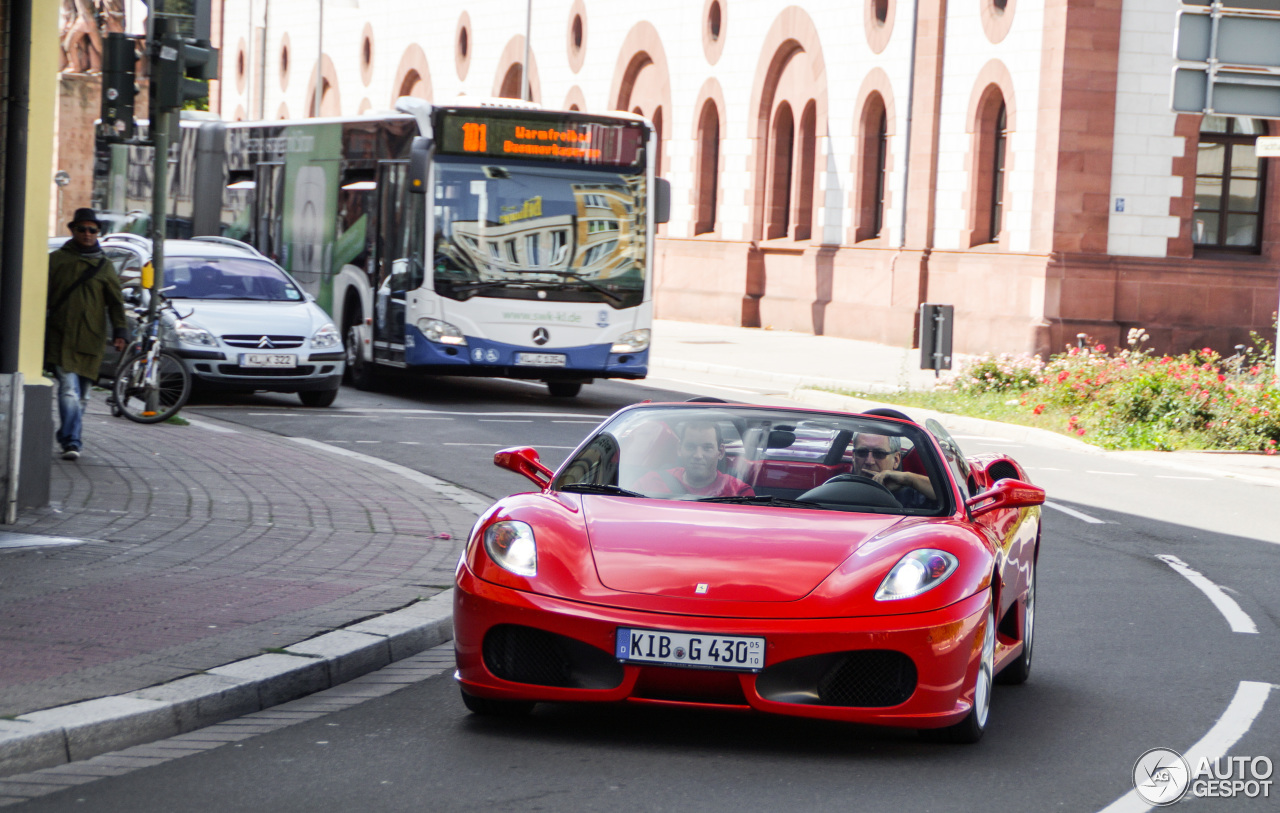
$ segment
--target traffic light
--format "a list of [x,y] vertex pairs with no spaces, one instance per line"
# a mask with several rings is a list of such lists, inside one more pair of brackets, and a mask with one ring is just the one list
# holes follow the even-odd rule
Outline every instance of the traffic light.
[[104,41],[101,104],[101,120],[104,139],[115,141],[127,141],[133,138],[135,129],[134,106],[136,91],[135,78],[137,55],[133,38],[120,33],[108,33]]
[[153,75],[153,93],[157,109],[167,111],[181,108],[185,102],[202,99],[208,96],[208,80],[217,78],[218,64],[218,51],[210,46],[209,42],[166,37],[160,41],[158,51],[155,55]]

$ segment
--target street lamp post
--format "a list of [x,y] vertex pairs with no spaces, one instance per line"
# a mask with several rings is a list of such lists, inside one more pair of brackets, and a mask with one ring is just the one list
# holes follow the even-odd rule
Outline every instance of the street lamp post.
[[315,83],[313,113],[313,117],[320,117],[323,86],[323,77],[322,72],[323,50],[324,10],[327,1],[337,6],[348,8],[359,8],[359,0],[317,0],[318,10],[318,51],[315,72]]

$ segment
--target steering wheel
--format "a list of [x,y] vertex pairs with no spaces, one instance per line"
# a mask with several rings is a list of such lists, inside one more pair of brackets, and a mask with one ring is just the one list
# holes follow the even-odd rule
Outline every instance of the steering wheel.
[[822,484],[824,485],[831,483],[848,482],[869,485],[879,489],[896,500],[892,492],[888,487],[872,478],[851,473],[844,473],[831,477]]

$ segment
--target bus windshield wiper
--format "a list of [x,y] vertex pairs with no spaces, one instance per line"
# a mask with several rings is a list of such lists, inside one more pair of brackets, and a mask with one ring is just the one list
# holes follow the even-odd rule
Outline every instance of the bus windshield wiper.
[[568,492],[597,494],[641,498],[646,495],[621,488],[615,485],[599,484],[581,482],[562,485],[559,490]]
[[736,496],[706,497],[696,501],[700,502],[738,504],[754,504],[784,507],[809,508],[825,508],[820,503],[809,501],[788,499],[769,495],[762,495],[750,496],[742,495]]
[[573,272],[563,271],[565,272],[551,272],[561,277],[567,281],[572,279],[585,286],[607,297],[617,304],[622,306],[624,299],[619,295],[610,291],[604,287]]

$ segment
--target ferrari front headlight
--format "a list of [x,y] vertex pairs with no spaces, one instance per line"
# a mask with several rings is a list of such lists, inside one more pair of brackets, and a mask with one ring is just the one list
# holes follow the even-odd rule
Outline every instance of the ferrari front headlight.
[[890,571],[881,584],[875,595],[875,600],[884,601],[902,599],[919,595],[935,587],[949,577],[958,568],[958,559],[953,555],[944,551],[933,549],[923,549],[910,552],[900,559]]
[[537,571],[537,557],[535,540],[532,528],[526,523],[518,521],[501,521],[489,526],[484,533],[485,550],[493,561],[505,570],[517,575],[529,577],[535,576]]

